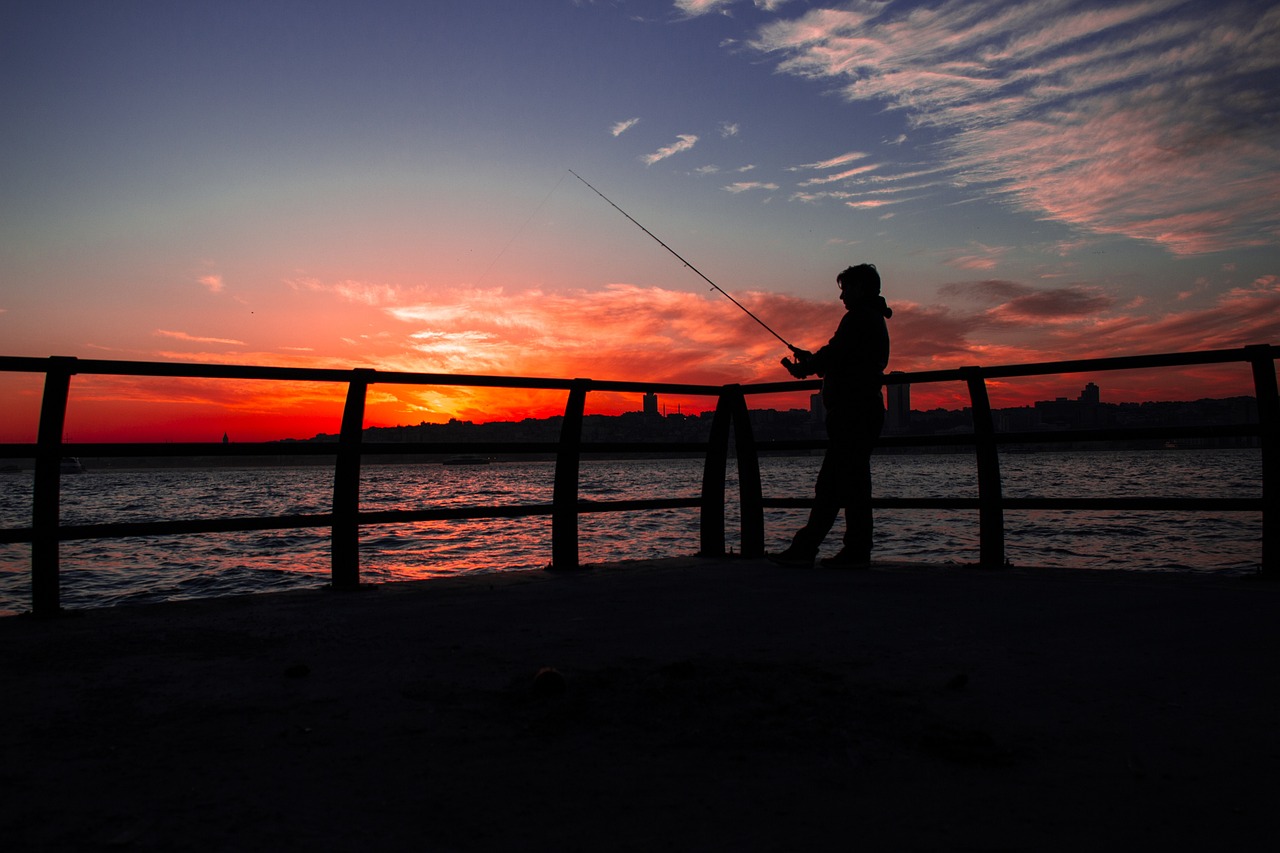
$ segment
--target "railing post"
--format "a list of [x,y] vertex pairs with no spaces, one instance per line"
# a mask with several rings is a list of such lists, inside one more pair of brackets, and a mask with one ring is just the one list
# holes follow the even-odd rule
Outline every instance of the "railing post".
[[1280,496],[1280,395],[1278,391],[1273,348],[1269,345],[1257,345],[1244,348],[1252,367],[1259,419],[1262,466],[1263,522],[1260,572],[1267,580],[1280,580],[1280,513],[1274,510],[1276,496]]
[[737,384],[730,387],[739,484],[741,552],[744,557],[760,557],[765,555],[763,498],[758,454],[745,397]]
[[46,372],[38,431],[33,487],[32,594],[32,613],[37,616],[52,616],[61,612],[60,595],[60,543],[59,539],[62,442],[71,376],[76,373],[76,359],[72,357],[51,357]]
[[715,557],[724,555],[725,525],[725,494],[729,432],[732,427],[739,478],[741,554],[747,557],[758,557],[764,554],[763,500],[758,455],[744,395],[740,385],[733,384],[722,387],[712,422],[707,455],[705,459],[700,507],[700,556]]
[[578,529],[578,495],[582,431],[586,395],[591,383],[590,379],[575,379],[571,386],[567,401],[557,454],[553,490],[552,525],[552,555],[551,568],[558,570],[570,570],[579,568]]
[[1005,566],[1003,502],[998,447],[995,438],[993,415],[981,367],[964,367],[960,371],[967,383],[971,401],[974,431],[979,493],[980,553],[980,565],[987,568],[999,568]]
[[364,412],[368,385],[374,381],[375,370],[369,369],[355,369],[349,384],[343,413],[334,475],[332,540],[331,545],[331,587],[336,590],[351,590],[359,587],[359,495]]
[[[719,557],[724,555],[725,525],[725,492],[729,434],[733,420],[733,402],[735,386],[725,386],[721,391],[713,417],[704,465],[700,507],[700,544],[699,557]],[[736,396],[742,397],[739,388]]]

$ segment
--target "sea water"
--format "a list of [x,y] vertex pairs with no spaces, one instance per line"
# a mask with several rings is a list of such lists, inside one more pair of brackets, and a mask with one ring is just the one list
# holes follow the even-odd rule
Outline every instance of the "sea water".
[[[62,604],[73,609],[323,585],[328,579],[330,556],[328,527],[322,528],[63,542],[61,549]],[[1006,556],[1014,565],[1095,569],[1247,572],[1261,560],[1260,512],[1005,511]],[[331,505],[333,468],[323,466],[100,470],[62,477],[62,523],[66,524],[326,513]],[[1003,492],[1008,497],[1261,497],[1261,452],[1247,449],[1025,453],[1002,453]],[[361,529],[361,579],[374,582],[546,567],[552,554],[549,516],[462,520],[368,526]],[[553,462],[497,462],[488,465],[366,464],[362,472],[362,511],[460,506],[550,504],[552,496]],[[697,508],[582,514],[579,521],[581,563],[692,555],[699,550]],[[978,513],[972,510],[877,510],[875,558],[951,565],[978,562]],[[702,474],[701,459],[583,460],[579,496],[591,501],[699,496]],[[872,462],[877,497],[977,498],[976,466],[972,453],[877,455]],[[760,463],[766,497],[810,498],[821,456],[766,457]],[[30,545],[0,545],[0,614],[30,609]],[[30,527],[32,475],[28,472],[0,474],[0,527]],[[768,509],[765,517],[766,548],[780,550],[807,515],[804,509]],[[737,551],[737,481],[731,459],[727,487],[727,547]],[[842,520],[823,551],[838,549]]]

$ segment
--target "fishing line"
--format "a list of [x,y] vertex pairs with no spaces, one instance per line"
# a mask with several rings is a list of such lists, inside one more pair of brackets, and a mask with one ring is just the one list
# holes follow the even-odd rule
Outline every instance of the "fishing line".
[[798,355],[801,351],[794,347],[753,313],[694,266],[668,245],[592,185],[571,169],[568,172],[575,177],[623,215],[710,285],[714,290],[718,291],[792,351]]
[[477,281],[477,286],[485,280],[488,274],[511,245],[524,230],[544,206],[551,196],[564,180],[564,176],[562,174],[556,183],[537,206],[525,221],[510,238],[500,251],[491,261]]

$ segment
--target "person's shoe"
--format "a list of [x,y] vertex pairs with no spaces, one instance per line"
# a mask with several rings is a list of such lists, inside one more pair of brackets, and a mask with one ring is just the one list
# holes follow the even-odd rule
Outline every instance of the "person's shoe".
[[864,569],[869,567],[871,562],[869,554],[855,552],[845,548],[836,554],[830,557],[823,558],[820,563],[824,568],[843,569]]
[[789,547],[780,553],[768,554],[768,559],[775,564],[783,566],[808,568],[813,566],[815,555],[797,550],[793,547]]

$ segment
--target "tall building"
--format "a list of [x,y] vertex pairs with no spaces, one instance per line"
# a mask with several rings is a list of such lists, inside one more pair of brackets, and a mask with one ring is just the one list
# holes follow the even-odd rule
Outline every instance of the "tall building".
[[820,393],[810,395],[810,416],[813,423],[821,424],[825,422],[826,412]]
[[658,400],[656,392],[649,392],[644,395],[643,402],[643,413],[646,415],[659,415]]

